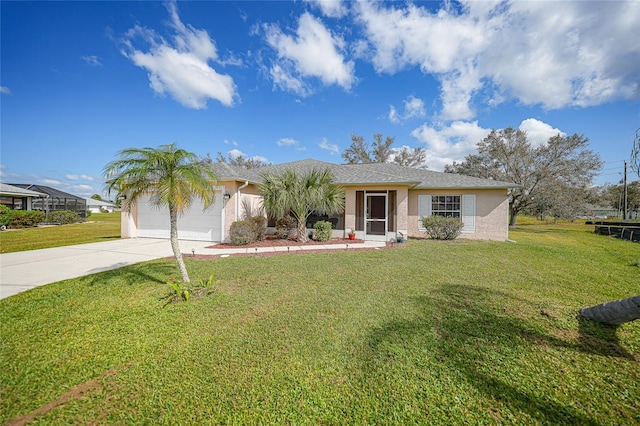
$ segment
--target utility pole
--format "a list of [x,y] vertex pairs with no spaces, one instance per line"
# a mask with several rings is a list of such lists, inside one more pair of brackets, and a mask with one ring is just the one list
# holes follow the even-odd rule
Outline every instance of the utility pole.
[[625,159],[624,164],[623,186],[623,220],[627,220],[627,163]]

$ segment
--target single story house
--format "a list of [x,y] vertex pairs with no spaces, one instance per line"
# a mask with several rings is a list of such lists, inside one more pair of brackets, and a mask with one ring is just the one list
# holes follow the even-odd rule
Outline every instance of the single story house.
[[86,202],[87,210],[93,213],[102,213],[104,212],[111,213],[118,207],[114,203],[106,201],[98,200],[91,198],[85,198]]
[[39,210],[47,213],[51,211],[62,210],[68,210],[76,212],[82,218],[86,218],[86,199],[73,195],[57,189],[42,185],[18,183],[12,183],[11,186],[13,186],[40,193],[40,196],[32,199],[32,203],[31,210]]
[[[262,203],[257,187],[264,172],[279,173],[291,167],[301,173],[309,170],[330,168],[334,175],[335,181],[345,189],[345,208],[344,213],[325,218],[334,223],[334,237],[344,237],[353,228],[358,239],[386,241],[402,236],[423,237],[424,233],[420,218],[424,216],[437,215],[460,218],[463,224],[462,238],[506,241],[508,237],[508,190],[519,186],[517,184],[401,166],[389,163],[357,164],[342,165],[308,159],[255,169],[245,169],[222,163],[212,164],[218,180],[217,196],[213,206],[203,211],[202,203],[197,203],[178,220],[179,239],[218,242],[228,241],[230,225],[242,217],[243,207],[248,202],[257,207]],[[142,198],[127,212],[122,212],[122,238],[150,237],[155,238],[169,238],[169,216],[166,209],[158,209],[148,203],[148,198]]]
[[33,199],[35,198],[46,197],[46,194],[32,190],[0,182],[0,204],[1,204],[13,210],[33,210]]

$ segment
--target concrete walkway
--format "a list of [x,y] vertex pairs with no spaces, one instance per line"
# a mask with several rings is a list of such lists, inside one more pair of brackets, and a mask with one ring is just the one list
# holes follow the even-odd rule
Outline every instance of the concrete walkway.
[[[122,239],[104,242],[4,254],[0,254],[0,299],[43,285],[67,279],[74,278],[173,255],[169,241],[165,239],[154,239],[140,238],[138,239]],[[208,249],[212,242],[180,241],[182,254],[191,254],[193,249],[196,255],[218,255],[247,254],[283,251],[347,249],[345,244],[302,246],[279,247],[249,248],[230,249]],[[368,242],[349,244],[349,248],[370,248],[383,247],[385,242]]]

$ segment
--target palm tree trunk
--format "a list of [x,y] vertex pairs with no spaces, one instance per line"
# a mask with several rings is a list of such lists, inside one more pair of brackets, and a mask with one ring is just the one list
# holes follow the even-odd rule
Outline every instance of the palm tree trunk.
[[304,242],[308,241],[307,230],[306,225],[304,220],[300,219],[298,219],[297,237],[297,241],[300,242]]
[[587,308],[581,309],[580,313],[583,317],[597,321],[605,324],[616,325],[635,320],[640,318],[640,295],[605,303]]
[[190,281],[186,267],[180,249],[178,237],[177,222],[177,212],[175,208],[169,207],[170,215],[170,239],[173,252],[179,268],[183,283],[189,283]]

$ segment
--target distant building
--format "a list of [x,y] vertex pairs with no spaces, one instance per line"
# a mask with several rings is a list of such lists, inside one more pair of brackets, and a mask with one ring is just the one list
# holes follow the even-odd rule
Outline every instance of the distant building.
[[0,182],[0,204],[1,204],[13,210],[32,210],[33,199],[35,198],[46,197],[47,194],[28,189],[21,188],[21,187]]
[[46,186],[33,184],[15,183],[11,183],[10,186],[16,187],[39,193],[40,197],[33,197],[31,200],[31,208],[28,210],[39,210],[47,213],[51,211],[62,210],[67,210],[76,212],[82,218],[86,218],[87,204],[86,199]]
[[117,208],[116,204],[106,201],[97,200],[92,198],[86,198],[87,209],[93,213],[111,213]]

